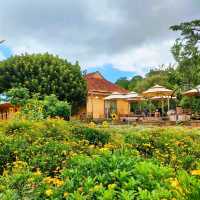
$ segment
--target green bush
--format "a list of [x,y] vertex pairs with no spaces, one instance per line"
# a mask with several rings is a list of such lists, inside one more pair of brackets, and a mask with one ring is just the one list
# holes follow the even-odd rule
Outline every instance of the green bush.
[[90,128],[82,126],[78,127],[75,127],[72,131],[73,135],[77,138],[80,139],[84,139],[89,141],[91,143],[89,144],[99,145],[103,145],[109,142],[110,136],[110,134],[109,133],[102,130],[94,129],[95,128]]
[[15,134],[23,132],[27,130],[31,127],[31,125],[29,121],[22,121],[14,120],[9,123],[7,125],[5,129],[5,133],[8,134]]
[[71,110],[71,106],[65,101],[59,101],[55,95],[51,95],[49,96],[45,96],[43,103],[44,105],[45,113],[46,117],[50,116],[51,117],[57,117],[55,116],[63,117],[65,119],[69,119],[70,114]]
[[6,94],[8,96],[9,100],[11,103],[12,104],[16,106],[22,106],[26,104],[28,99],[30,98],[28,89],[27,88],[19,87],[15,87],[17,88],[13,88],[7,91]]

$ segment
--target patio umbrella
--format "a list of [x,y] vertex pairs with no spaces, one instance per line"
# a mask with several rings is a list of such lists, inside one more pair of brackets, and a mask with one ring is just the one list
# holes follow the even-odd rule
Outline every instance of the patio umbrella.
[[173,91],[164,87],[159,85],[156,85],[152,87],[142,93],[144,95],[142,96],[148,97],[152,97],[159,96],[163,97],[164,96],[171,96],[173,92]]
[[[127,101],[132,102],[140,102],[145,100],[142,96],[137,93],[133,91],[131,92],[126,95],[123,95],[126,97],[124,97]],[[141,104],[140,106],[140,111],[141,109]]]
[[[142,93],[144,97],[150,98],[151,99],[153,97],[160,96],[158,97],[171,96],[173,93],[173,91],[164,87],[159,85],[156,85],[152,87]],[[165,99],[161,98],[162,102],[162,110],[164,113],[164,102],[163,100]]]
[[183,95],[188,96],[200,96],[200,86],[199,84],[196,88],[189,90],[183,93]]
[[129,101],[140,101],[145,99],[140,95],[137,93],[133,91],[131,92],[126,95],[124,95],[124,98]]
[[113,92],[112,94],[104,98],[104,100],[111,100],[120,99],[124,99],[125,97],[126,96],[122,94],[117,92]]

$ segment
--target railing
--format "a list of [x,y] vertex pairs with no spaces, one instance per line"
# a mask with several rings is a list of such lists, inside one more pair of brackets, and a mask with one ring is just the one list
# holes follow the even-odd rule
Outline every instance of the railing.
[[7,111],[5,112],[1,112],[0,115],[0,120],[6,120],[10,118],[11,114],[11,112]]

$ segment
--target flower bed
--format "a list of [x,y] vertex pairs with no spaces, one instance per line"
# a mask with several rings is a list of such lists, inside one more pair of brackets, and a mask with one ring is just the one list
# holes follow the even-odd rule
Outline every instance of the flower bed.
[[166,128],[151,128],[137,127],[133,128],[123,127],[111,128],[105,123],[97,128],[77,123],[73,123],[58,119],[49,119],[40,122],[18,121],[13,121],[0,124],[0,199],[6,200],[9,199],[77,199],[125,199],[123,200],[136,199],[154,200],[165,199],[190,199],[195,200],[200,199],[200,130],[180,127]]

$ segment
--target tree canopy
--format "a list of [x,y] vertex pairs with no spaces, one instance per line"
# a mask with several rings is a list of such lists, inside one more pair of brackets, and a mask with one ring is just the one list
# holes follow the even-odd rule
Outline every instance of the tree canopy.
[[126,77],[122,77],[120,78],[116,81],[116,84],[126,89],[128,89],[129,81],[129,79],[128,81]]
[[177,70],[179,74],[181,81],[184,86],[189,88],[193,86],[195,86],[200,83],[200,53],[199,49],[200,39],[200,20],[194,20],[190,22],[185,22],[178,25],[171,26],[170,29],[174,31],[178,31],[180,32],[180,36],[176,41],[172,48],[172,53],[177,63],[178,63]]
[[71,104],[74,111],[84,104],[86,99],[86,83],[80,69],[78,62],[72,64],[66,60],[60,58],[47,53],[43,54],[24,54],[11,57],[9,59],[0,62],[0,93],[4,92],[10,88],[19,87],[27,88],[29,91],[31,96],[38,92],[41,99],[48,95],[55,94],[59,100],[65,100]]

